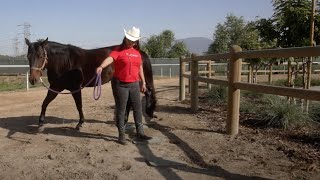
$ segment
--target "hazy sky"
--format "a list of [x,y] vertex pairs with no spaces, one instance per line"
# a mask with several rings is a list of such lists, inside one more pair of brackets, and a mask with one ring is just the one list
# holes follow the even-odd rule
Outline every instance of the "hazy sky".
[[158,35],[164,30],[168,29],[174,32],[176,39],[191,37],[206,37],[212,39],[215,28],[218,23],[223,23],[227,15],[232,13],[237,16],[243,16],[246,21],[254,20],[257,16],[265,18],[271,17],[273,13],[273,8],[270,0],[115,0],[111,1],[107,0],[2,0],[0,4],[0,20],[1,24],[0,33],[0,54],[12,55],[14,51],[13,44],[13,39],[17,37],[19,41],[20,53],[24,44],[23,25],[25,22],[30,24],[31,41],[48,37],[50,41],[71,44],[84,48],[93,48],[107,46],[117,44],[121,42],[124,35],[123,28],[128,29],[134,26],[141,28],[141,35],[147,38],[153,35]]

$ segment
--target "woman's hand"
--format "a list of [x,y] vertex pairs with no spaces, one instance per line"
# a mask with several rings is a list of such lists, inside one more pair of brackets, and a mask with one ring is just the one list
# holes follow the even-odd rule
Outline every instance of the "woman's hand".
[[101,67],[100,65],[96,70],[97,75],[98,74],[102,74],[101,73],[103,69],[102,65]]
[[145,93],[146,89],[146,83],[141,83],[140,88],[140,92]]
[[103,69],[103,68],[109,66],[112,62],[113,64],[114,59],[110,56],[108,57],[104,60],[103,61],[100,66],[96,68],[96,72],[97,74],[101,74],[101,73]]

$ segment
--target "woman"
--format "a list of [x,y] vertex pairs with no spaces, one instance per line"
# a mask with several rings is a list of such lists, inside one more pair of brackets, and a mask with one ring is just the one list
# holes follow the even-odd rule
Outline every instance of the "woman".
[[130,101],[132,105],[134,119],[136,127],[137,135],[138,140],[149,140],[152,138],[145,135],[143,130],[142,117],[142,108],[140,96],[140,92],[144,93],[146,90],[146,85],[143,71],[142,60],[140,52],[139,42],[140,36],[140,29],[135,27],[134,27],[128,31],[124,30],[125,36],[121,45],[115,47],[108,57],[106,58],[96,70],[97,73],[101,73],[102,69],[106,67],[112,63],[114,63],[114,73],[113,78],[111,82],[116,108],[116,124],[118,128],[119,135],[118,142],[122,144],[126,144],[125,131],[125,114],[126,110],[127,102]]

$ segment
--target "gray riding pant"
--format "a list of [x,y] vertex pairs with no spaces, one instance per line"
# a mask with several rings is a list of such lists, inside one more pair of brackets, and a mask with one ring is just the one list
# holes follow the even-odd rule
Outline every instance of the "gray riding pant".
[[142,125],[142,108],[141,101],[140,88],[139,81],[138,81],[131,83],[122,82],[115,78],[113,78],[111,82],[113,94],[115,102],[116,110],[116,124],[119,130],[120,131],[124,130],[126,110],[128,101],[130,101],[132,106],[135,125],[138,126]]

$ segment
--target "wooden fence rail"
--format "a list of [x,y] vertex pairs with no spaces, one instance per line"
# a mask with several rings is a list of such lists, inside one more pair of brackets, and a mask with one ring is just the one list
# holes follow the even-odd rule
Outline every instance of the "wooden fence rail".
[[[222,85],[228,87],[228,107],[226,127],[227,133],[231,135],[238,134],[239,120],[240,96],[240,89],[258,92],[299,98],[320,101],[320,91],[304,89],[296,89],[285,87],[247,83],[241,82],[242,64],[242,59],[245,58],[251,59],[252,58],[278,58],[301,57],[305,57],[320,56],[320,46],[274,49],[259,50],[243,51],[239,46],[235,45],[230,48],[230,52],[203,56],[197,56],[192,54],[191,58],[180,58],[180,100],[185,100],[185,78],[190,79],[190,87],[191,111],[196,113],[198,109],[198,86],[199,82],[204,82],[210,84]],[[199,77],[199,61],[220,61],[221,59],[225,59],[229,60],[229,73],[228,80],[223,80],[213,79],[209,77]],[[191,74],[187,73],[185,68],[187,63],[191,63]],[[290,72],[288,68],[288,76]],[[210,70],[208,74],[211,74]]]

